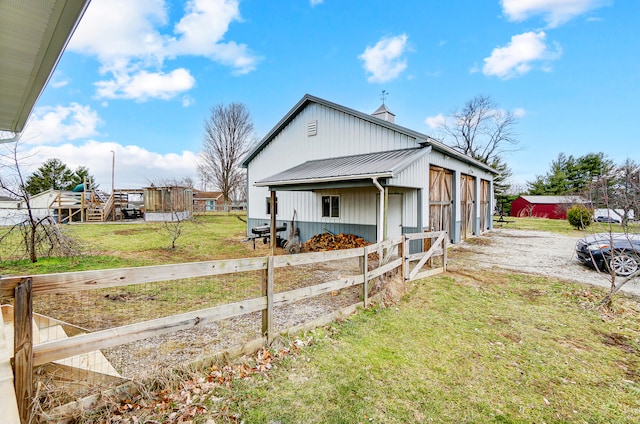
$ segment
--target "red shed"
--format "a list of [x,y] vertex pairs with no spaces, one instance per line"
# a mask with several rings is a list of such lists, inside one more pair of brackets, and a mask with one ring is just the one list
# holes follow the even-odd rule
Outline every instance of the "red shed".
[[586,204],[589,202],[580,196],[527,196],[519,197],[511,203],[511,216],[518,217],[537,217],[553,219],[566,219],[566,211],[572,206],[576,204]]

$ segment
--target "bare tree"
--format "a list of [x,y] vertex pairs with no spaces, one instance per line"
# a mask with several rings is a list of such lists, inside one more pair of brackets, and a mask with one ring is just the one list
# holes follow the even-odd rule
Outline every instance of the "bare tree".
[[192,221],[192,216],[185,215],[182,206],[175,203],[176,199],[172,197],[172,188],[180,189],[181,188],[193,188],[193,182],[191,178],[185,177],[181,178],[165,179],[149,183],[153,186],[167,189],[168,198],[163,212],[170,214],[170,219],[163,220],[158,230],[159,233],[166,236],[170,241],[170,248],[172,251],[176,249],[178,240],[184,233],[186,221]]
[[240,167],[241,158],[248,152],[249,146],[255,141],[254,128],[250,115],[246,107],[240,103],[232,103],[227,106],[221,104],[212,108],[210,116],[205,123],[205,131],[202,148],[199,159],[198,168],[199,175],[206,181],[211,182],[222,193],[226,206],[234,193],[245,184],[244,170]]
[[504,153],[516,150],[519,142],[514,131],[519,117],[513,112],[500,109],[489,95],[478,95],[466,102],[462,108],[453,111],[448,119],[441,124],[441,128],[444,133],[444,141],[456,150],[493,167],[498,171],[499,175],[496,179],[496,191],[500,193],[505,192],[508,188],[507,180],[511,175],[511,171],[503,159]]
[[1,144],[2,150],[0,154],[0,193],[8,194],[25,207],[15,211],[15,215],[12,219],[13,223],[7,230],[0,235],[0,241],[4,241],[9,238],[12,233],[19,231],[22,242],[24,252],[31,262],[36,263],[40,254],[50,256],[58,254],[69,256],[78,254],[78,245],[73,239],[63,234],[52,217],[47,213],[37,215],[31,205],[30,195],[27,190],[27,182],[20,165],[28,158],[20,155],[20,144],[19,140],[13,143]]

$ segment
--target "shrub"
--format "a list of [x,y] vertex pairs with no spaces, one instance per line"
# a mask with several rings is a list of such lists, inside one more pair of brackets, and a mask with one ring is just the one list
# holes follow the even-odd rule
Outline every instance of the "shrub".
[[583,205],[573,205],[567,212],[567,218],[569,223],[575,228],[581,230],[586,228],[591,224],[593,217],[593,211],[587,208]]

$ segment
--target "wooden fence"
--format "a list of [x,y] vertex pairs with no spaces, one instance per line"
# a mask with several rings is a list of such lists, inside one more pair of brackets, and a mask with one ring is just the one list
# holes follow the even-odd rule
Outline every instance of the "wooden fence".
[[[22,423],[28,421],[33,393],[33,368],[55,361],[148,338],[191,328],[201,324],[256,312],[262,312],[262,336],[268,344],[276,335],[273,329],[273,311],[275,307],[352,287],[359,286],[361,306],[369,306],[369,282],[398,268],[406,281],[415,280],[446,271],[447,255],[447,238],[445,232],[429,232],[405,235],[361,248],[300,254],[155,266],[27,276],[0,277],[0,299],[13,298],[14,306],[13,368],[16,399]],[[34,344],[34,316],[32,298],[42,294],[65,293],[209,276],[240,273],[250,271],[262,271],[262,296],[204,309],[46,342]],[[274,292],[274,269],[349,258],[359,258],[360,274],[344,277],[314,285],[282,292]],[[412,240],[430,239],[430,248],[425,252],[408,254],[407,243]],[[369,257],[376,252],[381,259],[370,270]],[[433,256],[441,256],[442,260],[435,269],[432,265]],[[424,270],[424,264],[430,265],[430,269]]]

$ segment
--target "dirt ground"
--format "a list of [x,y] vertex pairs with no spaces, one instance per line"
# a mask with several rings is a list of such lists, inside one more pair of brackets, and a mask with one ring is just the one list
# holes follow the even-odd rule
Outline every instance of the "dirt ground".
[[[559,278],[586,284],[609,288],[610,282],[608,274],[599,273],[578,261],[574,251],[576,243],[581,236],[568,236],[542,231],[530,231],[505,228],[497,228],[481,236],[470,239],[453,247],[453,257],[450,263],[450,270],[463,269],[487,269],[499,268],[507,270]],[[640,295],[640,282],[628,282],[622,289],[625,293]],[[473,254],[456,256],[455,252],[465,252]]]

